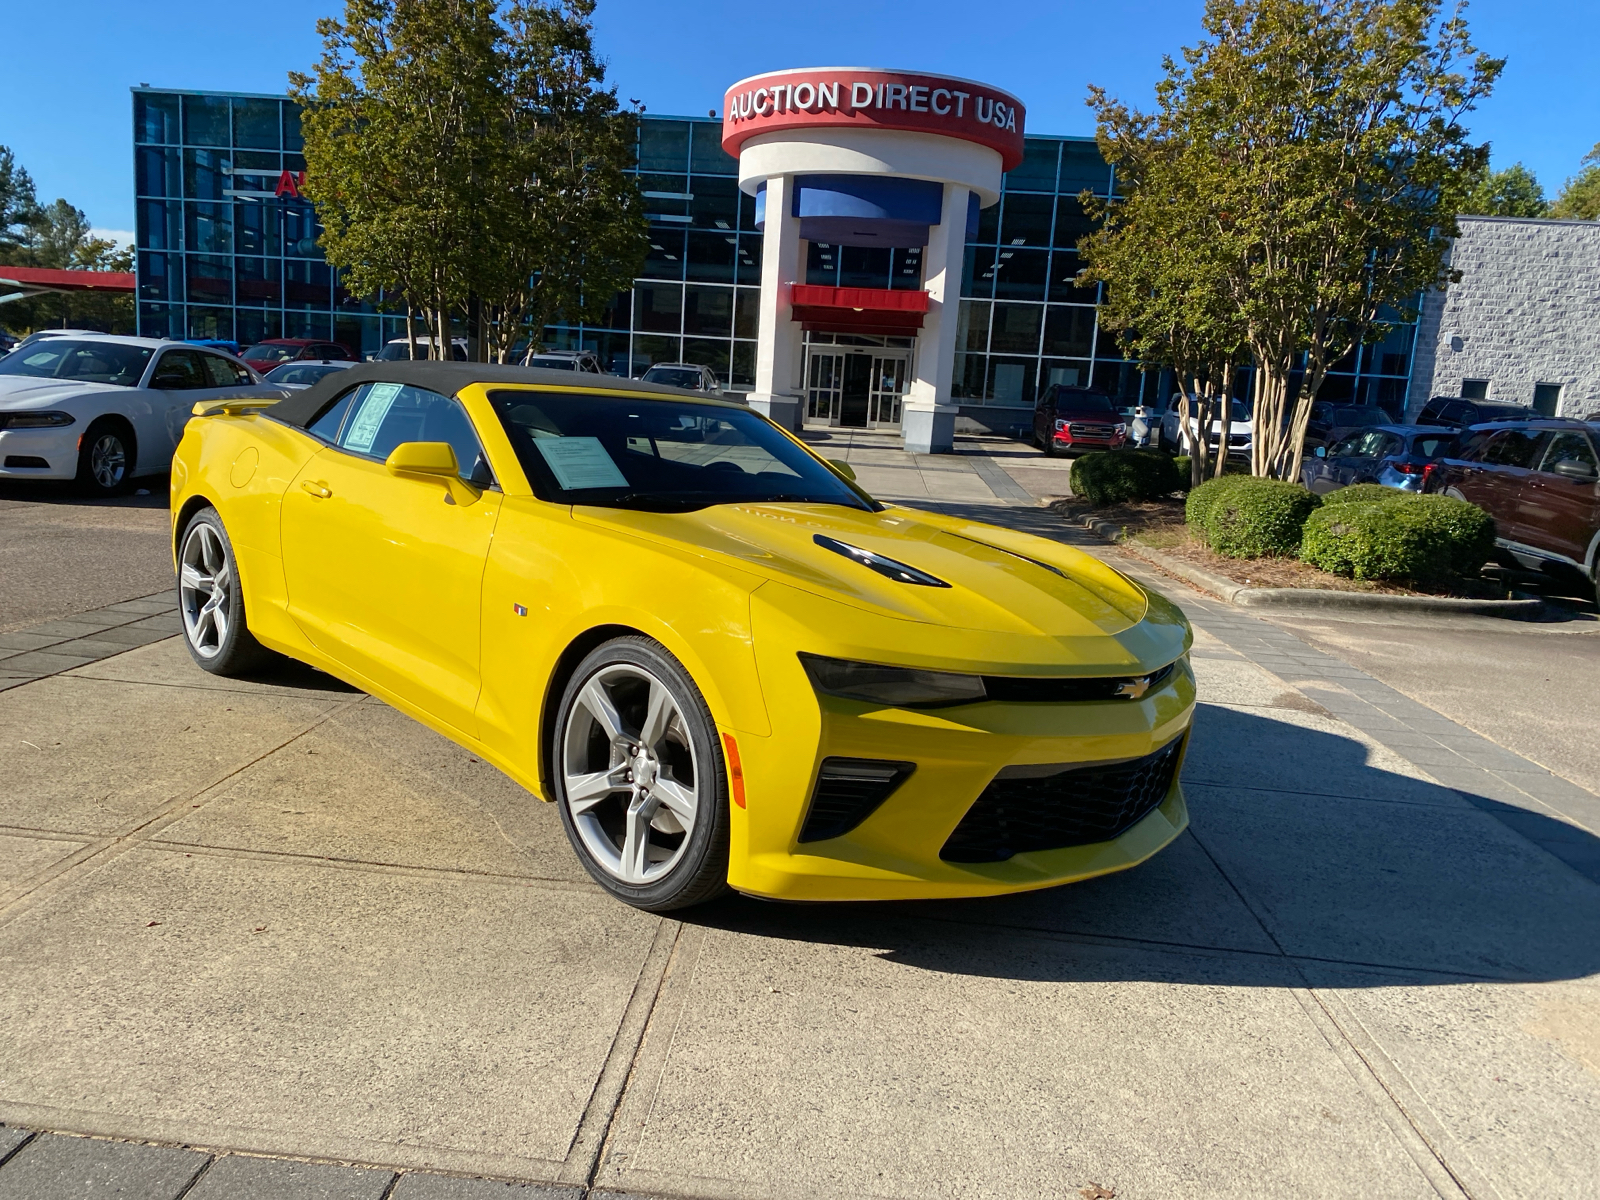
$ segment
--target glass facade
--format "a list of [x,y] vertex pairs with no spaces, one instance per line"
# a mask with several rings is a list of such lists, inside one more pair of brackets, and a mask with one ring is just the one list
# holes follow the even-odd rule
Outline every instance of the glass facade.
[[[404,321],[346,293],[320,254],[314,212],[295,190],[297,173],[304,171],[296,105],[279,97],[140,90],[133,91],[140,333],[251,342],[274,336],[333,338],[366,355],[404,332]],[[1116,180],[1089,137],[1029,137],[1023,163],[1006,175],[1000,204],[981,211],[977,234],[966,248],[952,398],[970,411],[990,408],[995,425],[1022,424],[1034,399],[1051,382],[1094,384],[1127,403],[1154,402],[1175,390],[1168,372],[1141,372],[1097,326],[1098,289],[1077,287],[1077,241],[1092,228],[1077,196],[1085,190],[1107,197]],[[681,361],[708,365],[735,390],[753,389],[761,250],[752,199],[737,190],[737,162],[720,149],[721,122],[710,118],[646,117],[640,123],[637,169],[651,231],[648,258],[631,292],[618,294],[596,323],[548,326],[542,338],[547,349],[590,349],[614,373],[639,374],[653,362]],[[1321,389],[1321,399],[1403,406],[1415,330],[1406,324],[1338,364]],[[920,251],[863,249],[812,243],[806,248],[809,283],[917,289],[923,285]]]

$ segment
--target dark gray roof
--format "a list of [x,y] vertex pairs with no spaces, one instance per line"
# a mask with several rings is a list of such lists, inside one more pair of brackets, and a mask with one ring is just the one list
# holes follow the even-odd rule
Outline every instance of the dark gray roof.
[[349,369],[331,373],[311,386],[263,410],[276,420],[303,428],[311,423],[327,404],[353,386],[369,382],[392,382],[415,386],[449,396],[472,384],[518,383],[557,386],[569,391],[601,389],[718,404],[702,393],[618,377],[508,365],[439,361],[402,361],[367,362]]

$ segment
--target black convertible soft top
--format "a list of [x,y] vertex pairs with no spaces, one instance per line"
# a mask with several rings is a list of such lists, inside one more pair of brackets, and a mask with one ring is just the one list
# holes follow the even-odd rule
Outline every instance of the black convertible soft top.
[[337,397],[353,386],[369,382],[391,382],[415,386],[450,397],[471,384],[519,383],[558,386],[573,390],[602,389],[713,403],[719,402],[701,393],[617,377],[581,372],[453,361],[399,361],[368,362],[349,369],[329,372],[320,381],[261,411],[275,419],[304,429]]

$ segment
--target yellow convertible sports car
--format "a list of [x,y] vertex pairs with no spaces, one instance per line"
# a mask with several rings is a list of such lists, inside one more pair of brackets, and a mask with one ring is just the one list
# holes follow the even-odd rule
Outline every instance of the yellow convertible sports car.
[[792,901],[979,896],[1052,886],[1133,866],[1174,839],[1188,823],[1178,776],[1195,701],[1188,625],[1177,608],[1088,556],[1046,539],[876,502],[836,465],[745,406],[623,380],[479,364],[391,362],[356,366],[266,408],[259,399],[198,404],[173,461],[171,508],[185,642],[200,667],[222,675],[255,670],[276,652],[314,665],[376,695],[497,765],[536,796],[556,803],[573,848],[592,877],[623,901],[655,912],[695,904],[727,889]]

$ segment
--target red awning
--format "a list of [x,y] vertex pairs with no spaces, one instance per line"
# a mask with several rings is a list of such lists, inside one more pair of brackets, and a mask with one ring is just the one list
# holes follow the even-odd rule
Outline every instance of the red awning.
[[907,336],[913,335],[920,329],[929,306],[927,291],[834,287],[799,283],[791,285],[792,318],[809,331]]
[[50,292],[110,292],[133,293],[136,287],[135,275],[130,272],[114,272],[36,268],[13,266],[0,266],[0,291],[17,289],[29,295]]

